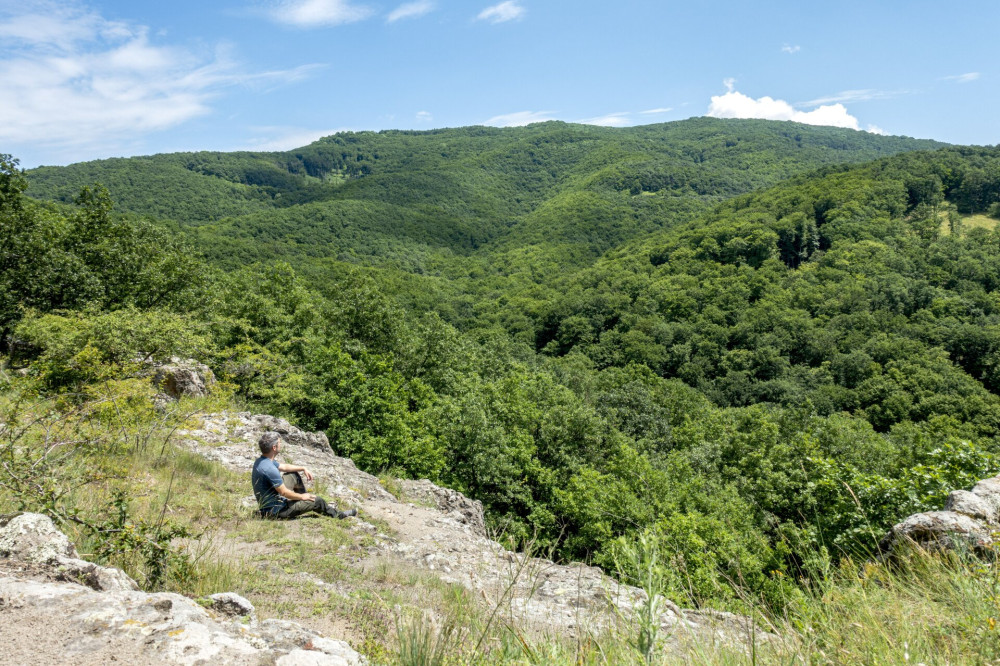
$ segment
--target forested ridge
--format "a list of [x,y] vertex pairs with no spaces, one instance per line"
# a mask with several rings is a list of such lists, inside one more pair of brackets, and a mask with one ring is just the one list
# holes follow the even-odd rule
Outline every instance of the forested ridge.
[[532,540],[558,557],[610,565],[618,549],[641,536],[661,544],[673,598],[686,603],[725,606],[735,601],[734,580],[777,608],[794,598],[799,585],[844,555],[869,554],[885,528],[911,512],[939,507],[948,492],[996,472],[1000,443],[1000,232],[1000,148],[964,148],[784,122],[697,120],[620,130],[550,123],[521,128],[339,134],[290,153],[176,154],[19,171],[8,159],[0,170],[0,311],[4,353],[44,392],[66,392],[134,371],[135,357],[191,356],[206,362],[240,399],[328,433],[333,448],[365,469],[433,479],[483,501],[492,524],[516,541]]

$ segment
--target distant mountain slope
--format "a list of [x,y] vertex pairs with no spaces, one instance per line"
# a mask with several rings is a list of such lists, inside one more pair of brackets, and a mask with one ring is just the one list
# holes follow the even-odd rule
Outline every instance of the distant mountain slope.
[[294,151],[271,153],[182,153],[81,163],[65,167],[42,167],[29,172],[32,197],[69,202],[81,186],[100,182],[109,188],[119,210],[192,225],[216,222],[210,233],[252,256],[261,238],[280,245],[279,254],[337,257],[380,263],[379,246],[394,242],[415,243],[465,254],[494,243],[507,250],[527,244],[566,242],[582,256],[593,257],[623,241],[703,210],[707,203],[774,184],[794,174],[833,164],[861,162],[905,151],[942,146],[934,142],[770,121],[697,118],[673,123],[620,129],[551,122],[520,128],[473,127],[422,132],[385,131],[336,134]]

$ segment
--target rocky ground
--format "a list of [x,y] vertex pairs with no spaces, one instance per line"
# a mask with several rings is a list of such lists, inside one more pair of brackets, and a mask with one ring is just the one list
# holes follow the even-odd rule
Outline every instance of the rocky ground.
[[[349,519],[353,531],[366,537],[365,556],[353,564],[368,569],[381,560],[402,562],[473,591],[517,626],[532,627],[536,632],[566,636],[598,631],[628,615],[644,597],[642,590],[619,584],[597,568],[579,564],[563,565],[509,551],[488,536],[480,503],[426,481],[395,481],[389,485],[396,494],[390,493],[377,478],[357,469],[351,461],[333,454],[323,433],[308,433],[272,416],[243,413],[224,413],[205,416],[198,428],[179,432],[179,444],[246,475],[258,454],[255,441],[268,429],[281,433],[286,441],[280,460],[306,466],[324,486],[327,497],[342,506],[359,507],[360,517]],[[752,630],[762,639],[765,635],[749,626],[745,618],[727,613],[684,611],[668,602],[660,618],[662,630],[679,650],[684,642],[746,644]],[[248,494],[245,502],[251,506],[254,498]]]
[[66,536],[57,530],[48,517],[37,514],[21,514],[0,519],[0,620],[4,627],[4,658],[13,664],[44,663],[87,665],[117,662],[147,664],[208,664],[360,666],[366,662],[346,642],[328,639],[296,623],[273,619],[258,622],[252,604],[236,594],[216,594],[200,602],[172,593],[152,594],[138,591],[136,583],[120,571],[82,562]]

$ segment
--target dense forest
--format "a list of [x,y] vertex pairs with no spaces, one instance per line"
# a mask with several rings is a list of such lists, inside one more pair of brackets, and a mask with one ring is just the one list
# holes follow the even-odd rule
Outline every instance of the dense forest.
[[672,597],[683,603],[724,606],[733,600],[735,581],[777,608],[796,596],[797,586],[845,555],[869,555],[887,526],[912,512],[939,507],[948,491],[997,472],[1000,443],[1000,148],[945,147],[931,142],[780,122],[697,119],[621,130],[545,122],[525,128],[338,134],[290,153],[176,154],[21,171],[9,156],[0,163],[0,349],[43,392],[72,395],[91,383],[134,373],[142,360],[178,355],[202,359],[246,403],[327,432],[334,450],[370,471],[433,479],[483,501],[492,526],[517,543],[530,541],[558,557],[609,565],[622,545],[644,536],[665,550]]

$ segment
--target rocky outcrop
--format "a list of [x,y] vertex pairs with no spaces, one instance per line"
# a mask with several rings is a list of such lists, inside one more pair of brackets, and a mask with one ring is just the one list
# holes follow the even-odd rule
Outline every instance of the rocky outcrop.
[[23,514],[5,519],[0,527],[0,621],[4,626],[4,657],[13,663],[105,664],[110,662],[192,664],[317,664],[329,666],[362,666],[366,661],[344,642],[328,639],[295,623],[276,620],[256,621],[251,603],[235,594],[212,595],[204,606],[179,594],[139,592],[135,583],[120,570],[90,565],[114,585],[91,585],[66,578],[65,569],[79,566],[73,546],[46,516]]
[[477,500],[471,500],[455,490],[440,487],[425,479],[420,481],[406,480],[399,480],[398,484],[404,496],[409,499],[435,506],[443,513],[461,523],[468,525],[474,534],[485,537],[487,534],[482,503]]
[[[321,433],[305,433],[282,420],[270,416],[245,413],[208,414],[197,428],[178,432],[180,444],[237,471],[247,473],[259,453],[255,442],[266,429],[282,431],[288,444],[282,448],[282,461],[306,466],[325,485],[327,497],[342,505],[358,506],[361,514],[348,523],[365,545],[368,555],[352,564],[364,571],[390,559],[433,573],[444,582],[462,585],[503,610],[505,620],[547,635],[578,636],[605,628],[632,614],[645,597],[640,589],[618,583],[598,568],[580,564],[562,565],[547,559],[510,551],[487,536],[481,503],[427,481],[394,481],[400,498],[387,491],[376,477],[357,469],[351,461],[333,454]],[[661,617],[661,628],[675,650],[688,640],[703,646],[718,642],[734,645],[747,645],[752,635],[759,642],[770,638],[746,618],[728,613],[685,611],[667,602]],[[247,505],[253,505],[253,496],[247,496]]]
[[284,459],[305,466],[321,475],[331,495],[354,505],[364,500],[396,499],[382,487],[377,478],[358,470],[351,460],[333,455],[326,434],[304,431],[292,425],[288,421],[268,415],[255,415],[248,412],[205,415],[196,429],[178,431],[180,444],[206,457],[239,471],[249,473],[253,462],[260,454],[257,443],[262,433],[272,430],[281,434],[287,445],[283,449]]
[[164,395],[175,400],[185,396],[199,397],[208,395],[216,381],[213,373],[207,366],[192,359],[181,359],[173,356],[168,363],[156,366],[153,372],[153,385]]
[[942,511],[934,511],[915,514],[895,525],[880,543],[880,551],[887,556],[891,556],[901,544],[914,544],[930,550],[961,548],[970,550],[979,555],[992,555],[995,535],[1000,529],[1000,476],[979,481],[971,491],[959,490],[951,492]]
[[47,567],[58,580],[77,583],[98,591],[137,590],[138,586],[134,581],[118,569],[99,566],[81,559],[69,539],[57,529],[48,517],[40,514],[20,514],[0,517],[0,558]]

